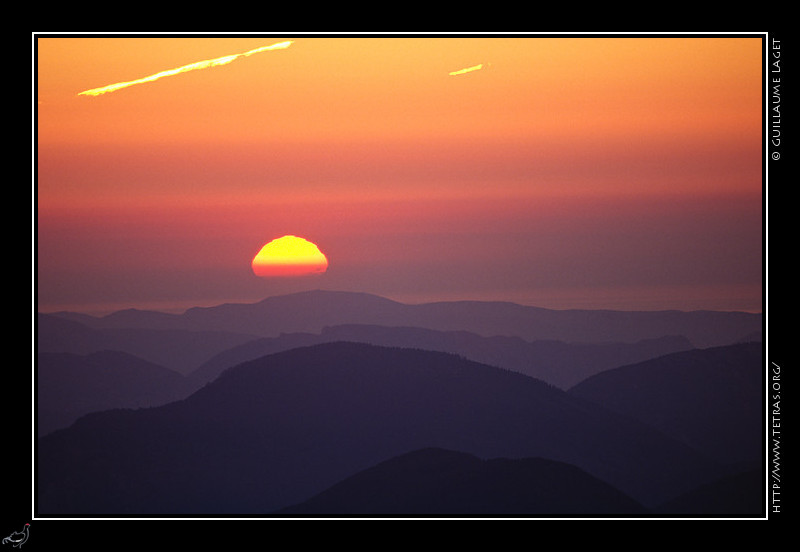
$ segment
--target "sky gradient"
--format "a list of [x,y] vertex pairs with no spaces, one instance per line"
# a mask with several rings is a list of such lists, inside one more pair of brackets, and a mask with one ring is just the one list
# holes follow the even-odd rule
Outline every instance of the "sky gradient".
[[[762,38],[528,37],[398,37],[223,36],[203,37],[41,37],[36,38],[36,297],[38,311],[106,312],[129,307],[177,311],[196,305],[257,301],[267,296],[307,289],[364,291],[407,302],[466,299],[505,300],[551,308],[762,310],[762,167],[763,161]],[[316,243],[329,261],[327,273],[293,279],[254,276],[250,262],[265,243],[291,233]],[[286,41],[293,44],[89,98],[80,92]],[[456,75],[449,73],[480,65],[481,69]]]

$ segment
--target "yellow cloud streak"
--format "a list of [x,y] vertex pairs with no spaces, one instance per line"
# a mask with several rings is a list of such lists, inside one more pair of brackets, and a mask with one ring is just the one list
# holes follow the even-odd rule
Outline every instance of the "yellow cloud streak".
[[241,57],[247,57],[265,51],[289,48],[293,41],[285,41],[279,43],[254,49],[244,53],[225,56],[209,60],[200,61],[177,68],[164,71],[142,78],[131,81],[123,82],[110,85],[81,92],[77,95],[97,96],[139,84],[150,82],[166,77],[190,71],[203,69],[228,64]]
[[483,64],[478,64],[478,65],[466,68],[448,73],[449,76],[452,76],[459,75],[479,70],[483,68]]

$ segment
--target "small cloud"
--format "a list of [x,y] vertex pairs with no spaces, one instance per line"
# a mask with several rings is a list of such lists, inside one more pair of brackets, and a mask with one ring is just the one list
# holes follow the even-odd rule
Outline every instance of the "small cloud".
[[464,74],[480,70],[488,66],[488,64],[480,64],[473,66],[462,69],[448,73],[449,76],[455,76]]

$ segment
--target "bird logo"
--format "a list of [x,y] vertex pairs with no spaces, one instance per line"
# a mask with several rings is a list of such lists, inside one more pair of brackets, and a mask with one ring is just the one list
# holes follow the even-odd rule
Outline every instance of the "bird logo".
[[4,544],[12,544],[12,546],[19,548],[27,541],[29,534],[29,530],[30,524],[26,523],[21,532],[14,532],[9,536],[4,538],[2,542]]

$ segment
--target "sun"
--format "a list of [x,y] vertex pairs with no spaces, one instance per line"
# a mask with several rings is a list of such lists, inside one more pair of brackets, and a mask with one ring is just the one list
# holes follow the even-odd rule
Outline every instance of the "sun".
[[325,273],[328,267],[328,261],[326,257],[320,250],[317,245],[303,238],[292,235],[287,235],[271,241],[264,245],[252,260],[252,270],[258,277],[284,277],[310,275]]

